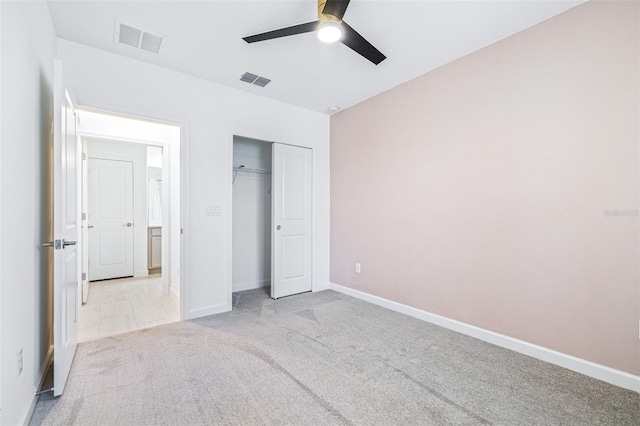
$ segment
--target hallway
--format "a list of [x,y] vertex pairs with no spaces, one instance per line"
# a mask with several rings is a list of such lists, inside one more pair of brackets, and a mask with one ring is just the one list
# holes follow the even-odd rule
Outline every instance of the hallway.
[[171,294],[163,295],[161,274],[155,274],[142,278],[128,278],[91,282],[87,303],[83,304],[80,310],[79,319],[78,338],[79,342],[115,335],[177,321],[180,319],[179,301]]

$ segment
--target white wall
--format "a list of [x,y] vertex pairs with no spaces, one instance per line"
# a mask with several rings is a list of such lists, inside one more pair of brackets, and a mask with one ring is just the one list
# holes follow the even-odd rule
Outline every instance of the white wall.
[[[168,192],[166,186],[168,182],[162,175],[167,172],[162,170],[163,156],[163,148],[158,146],[147,146],[148,196],[148,226],[162,226],[162,219],[166,220],[166,218],[162,218],[162,209],[167,205],[165,202],[166,195],[162,196],[163,192]],[[160,214],[154,213],[155,211],[154,203],[155,197],[152,193],[151,186],[152,180],[158,180],[162,188],[160,192],[160,196],[162,203],[159,210]],[[169,213],[165,212],[165,216]]]
[[157,146],[147,146],[147,166],[149,167],[162,168],[162,148]]
[[[147,244],[147,147],[140,144],[87,139],[87,158],[94,158],[125,161],[131,161],[133,165],[134,227],[134,246],[133,253],[134,277],[143,277],[148,275]],[[88,212],[88,219],[91,224],[91,212]],[[89,231],[89,239],[93,235]],[[93,279],[89,274],[89,280]]]
[[[638,48],[639,2],[591,1],[331,116],[332,174],[331,280],[337,284],[634,375],[640,375],[640,341],[638,337],[640,286],[638,146],[639,132],[640,54]],[[362,263],[362,274],[354,273],[354,262]]]
[[[163,171],[161,167],[150,167],[147,161],[147,226],[162,226],[162,201],[164,197],[162,195],[163,186],[163,181],[162,177]],[[160,160],[162,157],[162,152],[160,152]],[[146,160],[149,161],[149,155]],[[146,147],[149,148],[156,148],[154,147]]]
[[[235,177],[233,184],[233,251],[233,264],[232,273],[233,291],[239,291],[252,289],[270,285],[271,270],[271,175],[239,171],[234,173]],[[233,168],[244,165],[246,169],[255,168],[271,171],[272,144],[234,136],[233,157]]]
[[[63,40],[58,40],[59,56],[68,71],[64,80],[82,106],[179,123],[182,127],[183,197],[183,283],[183,314],[186,319],[231,310],[231,217],[231,176],[233,135],[310,147],[314,149],[313,289],[327,288],[328,280],[329,252],[329,120],[327,116],[206,81],[180,73]],[[205,216],[206,205],[220,205],[224,213],[220,216]],[[267,89],[256,88],[256,93]]]
[[[2,295],[0,310],[0,335],[2,344],[0,358],[0,424],[16,424],[24,422],[30,414],[36,388],[43,370],[42,365],[52,342],[50,325],[52,321],[51,278],[47,263],[51,255],[50,249],[39,249],[40,242],[51,238],[50,205],[51,160],[53,62],[56,50],[56,38],[46,2],[4,2],[0,2],[2,43],[1,66],[2,90],[1,95],[2,113],[0,172],[0,200],[2,269],[0,273],[0,291]],[[16,355],[23,348],[23,371],[18,377]]]
[[234,136],[233,139],[234,143],[233,150],[233,167],[237,167],[243,165],[248,168],[253,168],[262,169],[270,171],[272,167],[272,144],[268,142],[238,136]]

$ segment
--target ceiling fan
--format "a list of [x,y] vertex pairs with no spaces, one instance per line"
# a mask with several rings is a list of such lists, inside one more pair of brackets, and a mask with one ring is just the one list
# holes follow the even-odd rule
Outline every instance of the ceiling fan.
[[377,49],[343,20],[343,17],[349,4],[349,0],[318,0],[318,20],[245,37],[243,39],[248,43],[252,43],[299,34],[317,31],[318,38],[323,41],[330,43],[339,41],[376,65],[377,65],[387,57]]

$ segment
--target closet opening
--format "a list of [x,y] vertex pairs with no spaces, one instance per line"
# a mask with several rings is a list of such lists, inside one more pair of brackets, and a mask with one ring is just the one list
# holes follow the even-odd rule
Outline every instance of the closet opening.
[[272,143],[234,135],[233,140],[232,195],[232,291],[235,302],[239,292],[258,289],[263,289],[266,295],[270,295],[271,277],[272,216]]
[[231,191],[231,272],[229,300],[232,308],[237,305],[245,291],[254,297],[269,297],[276,299],[312,291],[312,178],[313,151],[309,148],[295,145],[264,141],[238,136],[233,136],[233,149]]

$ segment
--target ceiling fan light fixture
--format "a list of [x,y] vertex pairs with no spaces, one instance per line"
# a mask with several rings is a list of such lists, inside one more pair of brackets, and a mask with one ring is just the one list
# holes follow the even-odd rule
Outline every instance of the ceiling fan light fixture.
[[318,38],[322,41],[326,43],[333,43],[340,40],[342,36],[342,30],[340,24],[330,21],[328,21],[321,24],[317,33]]

